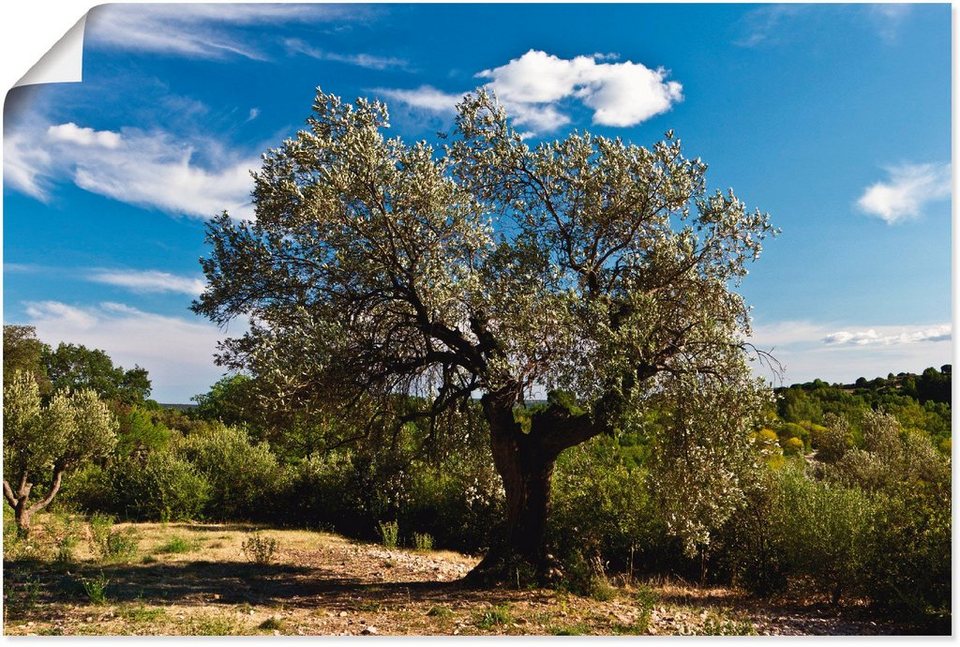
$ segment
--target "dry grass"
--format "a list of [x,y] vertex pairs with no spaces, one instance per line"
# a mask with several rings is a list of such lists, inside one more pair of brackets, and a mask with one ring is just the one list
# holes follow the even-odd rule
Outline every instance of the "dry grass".
[[[78,547],[72,565],[43,559],[4,561],[4,633],[8,635],[355,635],[366,633],[409,635],[641,634],[742,633],[754,630],[754,624],[744,615],[747,601],[733,589],[703,589],[683,583],[662,581],[645,588],[622,587],[606,602],[548,590],[469,590],[457,582],[477,562],[475,558],[447,551],[413,551],[353,542],[334,534],[294,530],[260,529],[244,524],[135,523],[140,540],[138,555],[127,564],[99,563],[85,545]],[[243,544],[255,530],[279,543],[271,564],[253,564],[243,552]],[[102,604],[92,605],[80,585],[84,578],[101,576],[108,582]],[[199,549],[182,552],[162,552],[176,538]]]

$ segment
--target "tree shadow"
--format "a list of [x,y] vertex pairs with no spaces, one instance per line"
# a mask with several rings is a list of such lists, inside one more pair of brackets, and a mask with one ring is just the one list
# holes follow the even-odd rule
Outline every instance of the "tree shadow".
[[[43,618],[49,603],[92,604],[82,585],[83,580],[107,580],[106,595],[108,603],[141,603],[149,605],[282,605],[286,608],[316,609],[321,608],[336,611],[366,611],[415,605],[459,607],[475,603],[498,604],[520,598],[549,600],[548,593],[499,589],[479,589],[458,581],[373,582],[345,576],[335,570],[315,567],[235,562],[195,561],[139,565],[86,563],[59,566],[47,562],[4,562],[5,596],[15,601],[40,584],[41,591],[28,610],[31,619]],[[27,611],[22,604],[10,604],[8,616],[16,618]]]

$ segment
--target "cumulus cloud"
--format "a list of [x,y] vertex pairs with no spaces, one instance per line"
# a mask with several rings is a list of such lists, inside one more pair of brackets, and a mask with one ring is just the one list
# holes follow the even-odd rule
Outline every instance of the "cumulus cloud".
[[[205,392],[223,373],[212,360],[217,343],[226,336],[213,325],[144,311],[122,304],[105,302],[94,306],[76,306],[54,301],[26,303],[27,324],[35,326],[38,338],[49,344],[72,343],[105,350],[115,363],[130,368],[136,364],[148,369],[153,386],[153,397],[162,402],[185,402],[194,394]],[[237,322],[237,329],[230,332],[235,335],[241,333],[247,322]]]
[[889,224],[893,224],[918,217],[923,209],[928,203],[948,198],[951,194],[951,170],[949,164],[905,164],[888,168],[888,180],[876,183],[868,187],[857,201],[857,205],[863,212],[880,218]]
[[[33,124],[9,133],[4,144],[4,155],[8,182],[11,187],[44,201],[49,200],[51,188],[57,181],[68,178],[79,188],[131,204],[158,209],[172,214],[208,218],[226,209],[236,218],[252,218],[250,170],[260,167],[259,157],[242,157],[211,140],[182,141],[163,131],[145,132],[135,128],[125,128],[120,132],[100,131],[70,123],[46,126]],[[201,157],[212,161],[201,165]]]
[[98,146],[111,149],[119,147],[121,140],[120,134],[110,131],[97,131],[88,127],[80,127],[72,122],[58,125],[50,126],[47,131],[48,138],[54,141],[67,142],[76,144],[80,146]]
[[91,10],[86,23],[86,44],[95,48],[106,48],[168,54],[195,58],[220,59],[232,56],[240,56],[256,60],[265,60],[266,55],[244,27],[268,24],[283,24],[329,20],[351,20],[361,18],[369,13],[368,8],[331,5],[249,3],[227,4],[114,4],[102,5]]
[[[530,50],[522,56],[502,66],[477,73],[477,77],[490,79],[489,86],[509,109],[519,110],[516,118],[517,122],[542,130],[549,130],[560,125],[555,114],[548,114],[556,102],[571,97],[578,99],[593,110],[593,122],[602,125],[626,127],[634,125],[667,111],[682,98],[682,85],[677,81],[666,81],[667,72],[663,68],[651,69],[641,64],[628,61],[617,63],[600,62],[595,56],[578,56],[572,59],[562,59],[542,51]],[[547,111],[547,116],[541,120],[538,116],[541,110]]]
[[289,38],[282,41],[290,54],[302,54],[315,59],[342,63],[377,70],[382,70],[394,68],[406,69],[410,63],[404,59],[380,56],[365,53],[351,54],[345,54],[332,52],[317,48],[300,39]]
[[143,271],[131,270],[101,270],[93,270],[87,277],[91,281],[130,289],[135,292],[152,293],[163,292],[180,293],[195,296],[199,295],[204,289],[205,284],[203,280],[196,278],[180,276],[165,272],[152,270]]
[[[565,101],[578,101],[592,110],[593,124],[622,127],[635,125],[669,110],[676,103],[682,100],[682,86],[679,82],[666,80],[668,72],[662,68],[653,69],[630,61],[620,63],[606,62],[613,59],[614,55],[598,54],[565,59],[537,50],[532,50],[504,65],[477,73],[477,78],[488,79],[487,87],[493,90],[515,123],[536,132],[550,132],[570,122],[570,117],[562,110]],[[440,113],[451,113],[463,94],[447,93],[430,86],[423,86],[415,90],[393,89],[378,89],[380,94],[408,105]]]

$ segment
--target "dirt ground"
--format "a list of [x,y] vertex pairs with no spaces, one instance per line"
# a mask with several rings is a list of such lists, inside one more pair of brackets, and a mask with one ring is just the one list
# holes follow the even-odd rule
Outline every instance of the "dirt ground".
[[84,544],[76,547],[74,561],[58,562],[50,557],[4,561],[4,634],[11,635],[629,635],[851,635],[900,633],[897,627],[858,617],[857,609],[812,605],[801,607],[755,600],[731,589],[695,587],[675,582],[655,581],[615,587],[597,599],[549,590],[473,590],[458,583],[476,562],[476,558],[447,551],[415,551],[354,542],[329,533],[264,529],[258,536],[278,542],[270,563],[255,563],[242,547],[254,528],[244,525],[168,524],[119,524],[116,528],[133,527],[139,540],[137,551],[123,563],[98,560]]

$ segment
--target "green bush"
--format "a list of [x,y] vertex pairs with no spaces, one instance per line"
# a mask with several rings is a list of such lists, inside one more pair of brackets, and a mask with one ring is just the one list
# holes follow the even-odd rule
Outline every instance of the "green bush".
[[262,565],[271,563],[279,546],[278,540],[272,537],[264,536],[258,532],[252,532],[242,545],[242,550],[251,562]]
[[387,548],[396,548],[398,544],[399,531],[399,527],[396,521],[381,522],[378,523],[378,531],[382,545]]
[[228,427],[218,424],[212,424],[205,428],[190,434],[179,445],[180,454],[194,466],[210,485],[209,493],[204,510],[206,517],[223,520],[263,520],[276,511],[275,506],[264,504],[268,501],[275,501],[284,487],[285,475],[276,458],[266,443],[252,444],[244,429]]
[[112,470],[112,489],[116,498],[113,508],[125,517],[132,519],[174,521],[196,518],[202,511],[209,497],[211,486],[192,464],[178,457],[172,449],[151,452],[144,458],[134,458],[118,461]]

